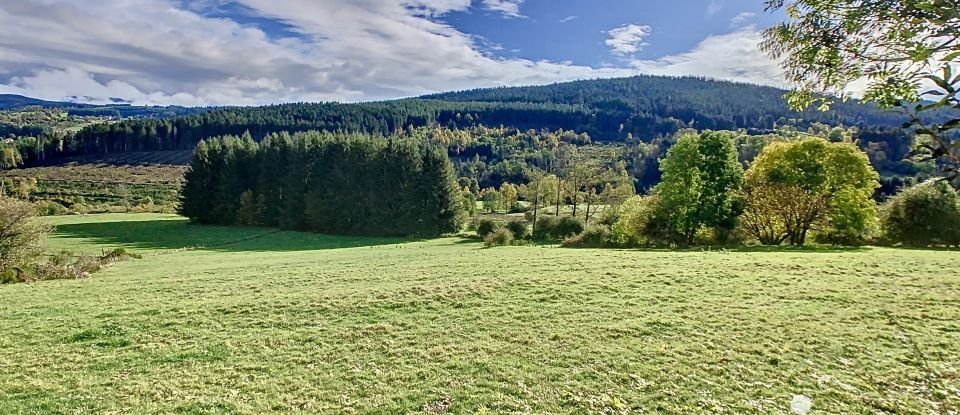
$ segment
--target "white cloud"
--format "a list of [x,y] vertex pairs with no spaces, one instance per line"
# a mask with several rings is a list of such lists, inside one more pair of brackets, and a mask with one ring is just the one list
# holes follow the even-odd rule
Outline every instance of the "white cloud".
[[722,10],[724,6],[724,0],[710,0],[706,11],[708,17],[712,17]]
[[507,17],[524,17],[520,12],[520,7],[525,0],[483,0],[483,4],[486,9],[489,10],[501,13]]
[[731,19],[731,28],[739,28],[744,26],[748,22],[756,16],[756,13],[750,12],[741,12]]
[[559,20],[559,23],[566,23],[575,20],[579,18],[579,16],[572,15],[563,18]]
[[650,26],[631,24],[627,24],[608,31],[609,38],[605,41],[606,45],[610,47],[611,53],[621,56],[628,56],[638,52],[648,45],[644,40],[653,30]]
[[[649,61],[629,59],[623,67],[592,67],[568,63],[493,56],[498,46],[444,24],[437,16],[471,9],[471,0],[238,0],[255,15],[284,22],[296,37],[278,37],[226,18],[213,18],[202,15],[203,6],[217,6],[223,0],[204,0],[185,10],[180,0],[0,0],[0,93],[14,93],[53,100],[72,99],[102,103],[118,97],[138,104],[245,105],[298,101],[352,101],[386,99],[443,91],[482,87],[539,84],[570,80],[633,75],[639,73],[701,75],[732,79],[738,66],[744,68],[738,81],[777,84],[768,71],[769,59],[755,50],[757,38],[744,38],[744,31],[709,39],[690,52]],[[611,30],[608,45],[627,59],[642,48],[650,27],[630,25]]]
[[786,86],[781,68],[763,52],[758,47],[763,35],[753,27],[747,27],[731,33],[708,37],[690,51],[653,60],[632,59],[630,64],[640,72],[658,75],[681,76],[688,75],[784,87]]

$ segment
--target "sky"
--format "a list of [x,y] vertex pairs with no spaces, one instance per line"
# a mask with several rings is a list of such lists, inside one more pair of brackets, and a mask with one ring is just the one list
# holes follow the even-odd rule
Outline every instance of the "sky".
[[785,87],[781,69],[757,48],[763,30],[784,17],[764,12],[761,0],[384,0],[0,0],[0,91],[44,99],[99,103],[126,102],[141,105],[255,105],[285,102],[318,101],[358,102],[414,96],[435,92],[486,87],[543,84],[563,81],[637,75],[691,75]]

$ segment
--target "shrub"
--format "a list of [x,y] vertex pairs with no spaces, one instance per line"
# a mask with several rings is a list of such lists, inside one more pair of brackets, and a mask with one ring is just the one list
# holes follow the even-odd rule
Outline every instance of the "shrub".
[[571,248],[601,248],[613,245],[611,241],[612,235],[610,229],[604,226],[591,226],[579,234],[565,239],[560,246]]
[[633,246],[655,244],[669,240],[670,233],[666,226],[667,221],[663,216],[659,196],[636,196],[629,199],[621,206],[619,216],[611,228],[612,240],[617,244],[623,246]]
[[80,279],[87,278],[92,274],[113,263],[129,259],[141,259],[140,255],[128,252],[122,248],[118,248],[99,256],[77,255],[69,251],[62,251],[49,255],[44,261],[36,261],[21,268],[16,267],[0,273],[0,283],[14,283],[66,279]]
[[39,215],[44,216],[52,216],[65,215],[69,213],[69,209],[59,203],[55,201],[39,201],[37,205]]
[[498,226],[496,229],[489,233],[484,238],[484,244],[486,247],[501,246],[506,246],[511,244],[514,240],[514,236],[510,230],[502,226]]
[[33,263],[43,251],[43,246],[46,235],[49,231],[49,227],[36,219],[37,208],[33,204],[16,199],[0,196],[0,272],[6,272],[13,268]]
[[17,269],[9,269],[5,271],[0,270],[0,284],[10,284],[15,283],[22,282],[19,277]]
[[561,217],[557,225],[554,236],[558,238],[564,238],[577,235],[583,232],[585,227],[584,223],[581,219],[574,217]]
[[127,259],[141,259],[142,257],[140,254],[132,253],[123,248],[116,248],[104,254],[104,255],[98,258],[101,263],[109,263],[121,261]]
[[960,197],[945,181],[931,181],[904,190],[889,200],[881,209],[881,221],[884,239],[891,243],[897,243],[909,246],[960,245]]
[[514,220],[507,222],[506,227],[513,235],[517,239],[525,239],[529,236],[529,232],[528,227],[526,222],[519,220]]
[[556,233],[556,229],[559,223],[559,219],[553,216],[545,216],[538,217],[538,219],[534,225],[533,238],[540,240],[553,238]]
[[477,221],[476,231],[478,236],[483,239],[502,225],[496,221],[492,219],[486,218],[482,218]]

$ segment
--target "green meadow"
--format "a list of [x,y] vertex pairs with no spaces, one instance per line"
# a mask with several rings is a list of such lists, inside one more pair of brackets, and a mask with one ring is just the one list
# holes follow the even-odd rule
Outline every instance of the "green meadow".
[[765,249],[662,251],[564,249],[553,246],[484,247],[463,237],[422,240],[337,237],[255,228],[200,227],[170,214],[72,216],[49,219],[59,226],[49,241],[50,249],[94,253],[122,246],[144,257],[115,264],[89,278],[0,286],[0,414],[124,414],[453,413],[610,414],[643,413],[788,414],[795,395],[810,397],[814,414],[957,413],[960,397],[960,252],[874,248],[852,249]]

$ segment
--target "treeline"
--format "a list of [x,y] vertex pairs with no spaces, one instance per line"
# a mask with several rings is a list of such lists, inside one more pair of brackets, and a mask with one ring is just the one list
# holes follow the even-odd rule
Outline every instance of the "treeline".
[[899,244],[914,246],[960,246],[960,204],[956,191],[942,181],[928,181],[901,191],[882,204],[873,199],[880,176],[870,164],[866,154],[849,140],[831,141],[822,136],[783,137],[767,142],[748,166],[740,162],[736,136],[728,132],[700,132],[681,135],[660,164],[663,180],[654,187],[649,195],[633,197],[608,212],[598,225],[564,242],[568,246],[668,246],[761,244],[802,246],[812,239],[819,243],[838,245]]
[[[401,132],[408,128],[437,125],[453,129],[478,125],[489,119],[491,125],[504,124],[533,128],[544,128],[554,124],[574,124],[578,113],[572,106],[529,104],[453,103],[418,100],[398,101],[360,104],[306,103],[227,109],[197,115],[167,119],[142,119],[90,126],[76,134],[75,143],[66,153],[89,154],[103,154],[134,151],[179,150],[190,149],[203,139],[223,135],[240,135],[248,132],[257,141],[270,134],[281,132],[319,131],[361,133],[386,136]],[[529,113],[539,114],[536,118],[526,118]]]
[[62,157],[119,152],[192,149],[201,139],[224,135],[239,135],[249,131],[255,142],[272,133],[316,130],[391,135],[411,127],[435,125],[453,129],[460,129],[479,125],[512,127],[518,129],[569,130],[587,134],[600,142],[621,142],[632,136],[644,142],[670,136],[683,129],[743,130],[751,134],[768,131],[789,123],[803,129],[816,122],[832,125],[858,126],[863,130],[876,127],[897,127],[906,119],[900,114],[879,111],[873,107],[853,102],[840,103],[830,112],[811,111],[797,113],[788,109],[782,98],[784,91],[774,88],[703,79],[641,76],[630,78],[583,81],[536,87],[490,89],[434,95],[423,98],[358,104],[302,103],[240,108],[225,108],[204,113],[163,119],[137,119],[87,127],[61,146]]
[[50,109],[63,111],[73,116],[140,117],[167,117],[200,113],[208,111],[210,108],[198,107],[166,106],[138,106],[120,103],[110,104],[86,104],[71,102],[49,101],[10,94],[0,94],[0,111],[9,111],[29,109]]
[[313,131],[292,134],[284,133],[270,134],[259,144],[250,135],[222,137],[200,141],[182,190],[180,213],[199,223],[209,224],[265,226],[339,234],[391,236],[432,236],[459,230],[464,220],[461,196],[451,162],[442,148],[419,140],[398,137],[389,139],[362,134],[340,134]]

